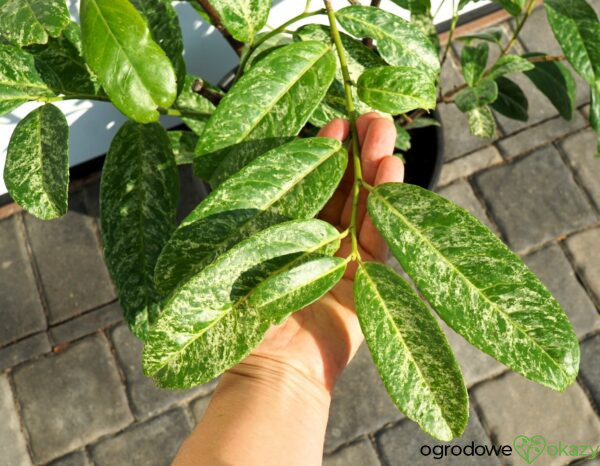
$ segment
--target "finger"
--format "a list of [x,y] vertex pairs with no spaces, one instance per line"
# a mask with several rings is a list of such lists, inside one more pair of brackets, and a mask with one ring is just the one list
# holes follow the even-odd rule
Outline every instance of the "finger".
[[396,134],[396,130],[392,121],[382,118],[370,122],[361,151],[361,164],[364,180],[368,183],[373,183],[375,179],[380,161],[385,157],[393,154],[395,146]]
[[334,119],[325,126],[319,130],[317,135],[323,137],[328,137],[336,139],[342,141],[346,139],[348,135],[350,130],[350,126],[348,120],[342,119]]
[[369,112],[359,117],[356,122],[358,136],[359,138],[359,145],[363,146],[362,145],[369,126],[371,122],[380,118],[382,116],[376,112]]

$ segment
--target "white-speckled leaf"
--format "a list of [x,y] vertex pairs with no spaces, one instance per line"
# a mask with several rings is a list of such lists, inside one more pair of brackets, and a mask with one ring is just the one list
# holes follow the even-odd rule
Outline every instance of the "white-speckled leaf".
[[486,76],[486,78],[494,80],[499,77],[514,73],[525,72],[533,69],[535,65],[525,58],[515,55],[503,55],[495,62],[490,71]]
[[466,82],[468,86],[473,87],[478,83],[485,70],[488,58],[489,50],[488,44],[484,42],[474,46],[465,45],[462,50],[460,58],[461,62],[461,70]]
[[459,110],[463,112],[467,112],[474,109],[494,102],[498,96],[498,87],[495,81],[489,79],[485,79],[478,82],[476,86],[465,88],[456,95],[454,102]]
[[177,93],[176,76],[172,64],[162,49],[153,39],[146,20],[128,0],[81,0],[81,21],[83,53],[87,63],[98,77],[101,84],[115,106],[128,117],[141,123],[156,122],[159,118],[158,107],[169,108],[174,101]]
[[206,123],[214,111],[215,107],[210,101],[198,93],[193,91],[193,87],[195,83],[199,78],[189,73],[185,78],[184,84],[180,94],[173,105],[173,107],[180,111],[182,120],[198,137],[203,131]]
[[197,175],[216,186],[259,155],[293,138],[302,128],[327,91],[334,77],[336,67],[335,58],[328,43],[308,41],[286,45],[271,53],[245,73],[222,100],[206,125],[196,149],[197,156],[194,161],[194,170]]
[[9,143],[4,171],[4,180],[7,188],[13,199],[27,211],[39,218],[47,220],[63,216],[68,210],[68,186],[69,182],[68,151],[69,130],[65,115],[57,108],[49,103],[31,112],[16,126]]
[[271,6],[271,0],[213,0],[209,3],[216,10],[221,21],[224,26],[236,40],[243,42],[252,42],[256,34],[265,26]]
[[468,122],[470,132],[475,136],[486,138],[493,138],[496,134],[496,125],[494,117],[491,110],[488,106],[480,106],[482,107],[475,108],[467,112]]
[[4,38],[21,46],[47,43],[48,36],[58,37],[64,28],[68,25],[70,18],[65,0],[0,0],[0,38]]
[[309,138],[290,142],[261,156],[222,184],[207,197],[182,223],[162,251],[156,266],[155,281],[161,294],[168,294],[180,283],[201,270],[218,256],[248,236],[283,220],[310,218],[319,212],[335,190],[346,168],[348,157],[340,142],[330,138]]
[[563,390],[576,379],[579,362],[579,343],[567,317],[558,303],[532,272],[525,266],[519,257],[510,250],[478,220],[463,209],[427,190],[409,184],[389,183],[378,186],[369,194],[368,209],[371,217],[396,258],[432,306],[447,324],[474,345],[525,377],[556,390]]
[[105,256],[108,268],[115,283],[126,320],[135,335],[144,340],[149,325],[156,317],[160,298],[154,287],[153,274],[156,260],[163,246],[175,228],[175,217],[178,198],[178,172],[165,130],[158,124],[141,125],[128,121],[119,131],[113,140],[105,161],[102,174],[100,194],[101,225]]
[[453,353],[439,325],[427,307],[411,287],[394,270],[383,264],[368,262],[360,265],[355,278],[354,289],[356,308],[361,327],[371,354],[386,388],[394,402],[405,415],[419,424],[424,431],[438,439],[448,441],[461,435],[466,427],[469,413],[468,396],[462,375]]
[[[269,298],[263,294],[263,298],[252,307],[246,305],[253,291],[264,281],[305,261],[316,253],[332,254],[339,246],[339,232],[332,226],[320,220],[291,221],[274,226],[249,238],[218,258],[214,263],[178,287],[168,299],[157,322],[151,330],[144,350],[143,363],[145,374],[153,377],[161,387],[183,388],[207,382],[235,364],[248,354],[262,339],[272,322],[278,320],[270,311],[261,316],[259,304],[269,305]],[[319,290],[324,291],[335,284],[339,267],[334,261],[330,269],[334,274],[327,274],[329,284]],[[284,315],[297,309],[297,305],[303,303],[305,299],[294,299],[289,308],[281,311]],[[279,287],[274,287],[273,299],[286,301]],[[309,281],[301,286],[309,286],[314,277],[307,275]],[[294,294],[298,285],[289,291]]]
[[169,131],[168,134],[169,140],[177,165],[187,164],[191,164],[194,156],[194,152],[198,139],[197,135],[190,131]]

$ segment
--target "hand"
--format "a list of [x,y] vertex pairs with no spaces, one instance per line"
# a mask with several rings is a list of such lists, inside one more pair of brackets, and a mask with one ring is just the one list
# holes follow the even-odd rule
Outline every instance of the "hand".
[[[350,263],[342,280],[329,292],[318,301],[304,309],[295,313],[282,324],[269,330],[262,343],[240,364],[246,364],[246,370],[259,369],[264,365],[271,366],[268,370],[295,370],[330,392],[336,380],[354,355],[363,339],[354,306],[352,290],[356,264]],[[361,148],[361,162],[364,180],[374,185],[386,182],[402,182],[404,173],[402,161],[393,155],[396,133],[393,123],[375,113],[362,115],[356,122]],[[353,176],[352,157],[350,157],[347,172],[335,193],[320,214],[320,218],[344,230],[349,226],[352,207],[352,194]],[[359,247],[363,260],[386,261],[387,247],[366,213],[366,193],[363,189],[360,200],[357,222],[359,234]],[[349,136],[349,121],[337,119],[331,122],[320,131],[318,135],[344,140]],[[337,255],[347,257],[351,250],[350,236],[346,236]]]

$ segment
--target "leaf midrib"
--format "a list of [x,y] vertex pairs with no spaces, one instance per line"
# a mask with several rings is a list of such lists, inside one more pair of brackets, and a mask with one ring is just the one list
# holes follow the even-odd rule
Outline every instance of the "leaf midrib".
[[428,108],[426,99],[412,95],[393,91],[382,88],[369,87],[364,85],[360,87],[362,87],[365,91],[387,95],[410,99],[414,101],[419,103],[425,107]]

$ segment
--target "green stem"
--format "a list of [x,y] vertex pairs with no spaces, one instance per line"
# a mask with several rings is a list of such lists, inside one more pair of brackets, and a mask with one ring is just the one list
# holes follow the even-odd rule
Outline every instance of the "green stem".
[[356,114],[352,92],[352,81],[349,72],[345,53],[340,34],[337,25],[334,11],[329,0],[324,0],[325,5],[329,21],[331,36],[335,45],[344,82],[344,86],[346,105],[351,129],[353,162],[354,166],[354,181],[352,191],[352,207],[350,227],[349,226],[352,245],[352,258],[360,261],[360,254],[358,248],[357,218],[360,190],[362,179],[362,173],[360,157],[360,153],[356,123]]
[[511,50],[515,43],[524,25],[531,14],[532,13],[536,3],[536,0],[529,0],[526,10],[523,16],[520,21],[519,20],[515,29],[514,33],[504,49],[502,50],[501,55],[505,55]]
[[455,10],[455,1],[453,0],[452,4],[453,14],[446,45],[440,62],[440,66],[442,66],[447,58],[452,42],[454,33],[457,23],[459,15],[457,10]]

